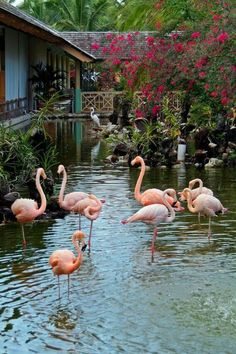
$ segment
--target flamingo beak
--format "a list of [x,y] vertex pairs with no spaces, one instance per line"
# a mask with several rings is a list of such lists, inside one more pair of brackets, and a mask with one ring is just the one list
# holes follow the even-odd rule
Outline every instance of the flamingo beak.
[[87,246],[87,244],[84,244],[81,249],[82,253],[83,252],[86,250]]

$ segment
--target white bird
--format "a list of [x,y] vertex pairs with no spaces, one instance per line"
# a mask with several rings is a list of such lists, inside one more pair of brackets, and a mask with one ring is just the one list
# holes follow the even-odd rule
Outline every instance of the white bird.
[[94,123],[99,127],[100,127],[100,120],[98,116],[99,115],[94,114],[94,109],[95,108],[91,107],[91,111],[90,115]]

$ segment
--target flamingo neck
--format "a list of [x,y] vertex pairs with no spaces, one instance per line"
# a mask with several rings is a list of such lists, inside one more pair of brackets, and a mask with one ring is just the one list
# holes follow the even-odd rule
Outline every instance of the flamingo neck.
[[46,199],[46,197],[43,191],[42,187],[40,183],[40,178],[41,174],[42,176],[44,175],[44,171],[42,169],[38,169],[36,177],[36,187],[39,193],[41,200],[41,204],[40,208],[37,211],[38,215],[40,215],[45,212],[47,202]]
[[96,206],[87,206],[89,207],[85,208],[84,213],[85,217],[89,218],[90,220],[94,220],[98,217],[98,213],[99,213],[102,207],[102,205],[101,201],[97,198],[95,196],[91,195],[90,198],[94,200],[96,202]]
[[167,208],[170,213],[171,214],[167,217],[167,221],[170,222],[174,220],[175,218],[175,211],[171,205],[168,201],[166,197],[168,192],[168,190],[165,190],[163,193],[162,199],[164,204]]
[[78,269],[81,265],[83,260],[83,255],[81,250],[82,246],[84,246],[85,245],[84,241],[82,241],[82,245],[81,247],[78,246],[78,242],[75,235],[74,237],[73,235],[72,241],[76,250],[78,254],[78,255],[75,262],[73,264],[73,270],[74,270]]
[[192,182],[192,187],[189,189],[193,189],[194,185],[197,183],[199,183],[199,193],[202,193],[203,183],[201,179],[197,178],[198,179],[194,179]]
[[62,206],[64,195],[65,188],[67,181],[67,174],[65,169],[63,169],[63,178],[60,191],[59,196],[58,202],[59,202],[60,207]]
[[191,189],[187,188],[185,188],[186,195],[188,208],[190,212],[194,213],[198,212],[196,208],[195,206],[194,208],[192,201],[193,203]]
[[140,202],[140,201],[142,197],[141,190],[141,186],[142,182],[145,172],[145,164],[143,160],[144,159],[140,159],[139,161],[141,165],[141,170],[135,186],[134,195],[135,199]]

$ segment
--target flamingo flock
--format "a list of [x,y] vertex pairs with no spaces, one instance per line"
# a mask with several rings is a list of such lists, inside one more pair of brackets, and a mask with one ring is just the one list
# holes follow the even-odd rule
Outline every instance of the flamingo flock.
[[[142,222],[154,226],[151,245],[151,256],[153,262],[155,249],[155,242],[157,238],[158,232],[157,226],[161,223],[169,223],[174,221],[176,212],[183,212],[184,208],[180,202],[186,202],[189,212],[198,214],[200,221],[200,216],[208,217],[208,238],[211,238],[211,218],[217,216],[218,213],[224,214],[228,211],[217,198],[213,195],[213,191],[203,186],[202,180],[197,178],[189,182],[188,187],[177,193],[175,189],[171,188],[167,188],[164,190],[153,188],[141,192],[141,188],[146,169],[145,162],[141,156],[136,156],[131,162],[132,166],[137,165],[141,165],[141,170],[137,179],[134,191],[134,199],[142,206],[139,210],[125,219],[121,220],[121,224],[128,224],[136,222]],[[55,250],[49,258],[49,263],[53,272],[58,278],[59,298],[60,294],[59,275],[68,275],[68,296],[69,294],[69,276],[81,267],[83,260],[83,253],[87,246],[85,242],[86,235],[81,229],[81,215],[90,220],[90,228],[88,240],[88,248],[90,252],[93,226],[93,222],[98,219],[101,213],[104,200],[99,198],[94,194],[81,191],[73,191],[67,194],[65,192],[67,181],[67,175],[66,168],[60,163],[57,171],[59,175],[62,175],[62,181],[58,197],[58,204],[60,208],[78,215],[79,221],[79,229],[73,233],[72,239],[72,243],[77,253],[76,257],[72,251],[65,249]],[[21,198],[16,199],[12,205],[11,209],[17,220],[21,224],[23,241],[23,245],[26,246],[26,242],[24,230],[24,224],[33,221],[45,212],[47,204],[46,197],[40,182],[40,178],[46,179],[47,177],[43,168],[38,168],[36,175],[35,184],[41,199],[41,204],[39,208],[37,202],[31,199]],[[197,183],[199,186],[194,188]],[[176,197],[179,196],[179,201]]]

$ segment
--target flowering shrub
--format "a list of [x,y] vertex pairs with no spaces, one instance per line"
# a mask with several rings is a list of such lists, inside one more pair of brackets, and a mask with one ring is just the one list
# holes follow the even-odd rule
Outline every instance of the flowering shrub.
[[[206,19],[196,24],[196,28],[177,30],[173,33],[161,37],[156,34],[147,36],[145,45],[140,48],[139,33],[120,34],[107,36],[107,45],[102,44],[105,50],[109,55],[107,62],[114,73],[119,71],[125,82],[127,92],[132,93],[137,90],[142,92],[145,103],[139,112],[142,116],[155,118],[159,113],[163,97],[169,92],[180,90],[185,93],[185,97],[190,104],[197,102],[203,102],[211,107],[212,114],[221,113],[225,116],[229,116],[235,104],[234,100],[235,84],[235,71],[236,67],[234,61],[233,44],[235,39],[233,22],[229,3],[216,1],[215,7],[206,1],[210,14]],[[157,3],[162,6],[161,2]]]

